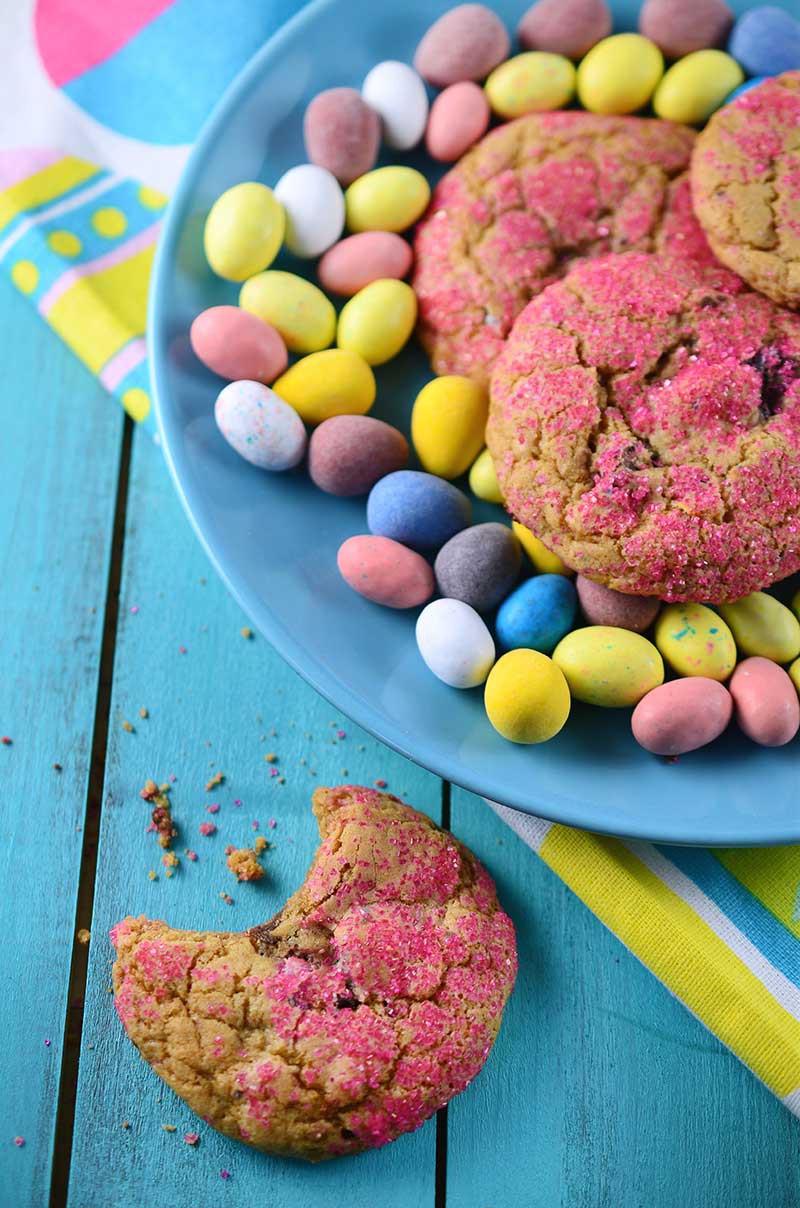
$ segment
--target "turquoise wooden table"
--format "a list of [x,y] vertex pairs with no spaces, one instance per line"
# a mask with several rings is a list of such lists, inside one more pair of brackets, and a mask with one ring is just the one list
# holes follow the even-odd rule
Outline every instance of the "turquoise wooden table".
[[[259,639],[241,635],[246,621],[212,574],[176,500],[158,449],[131,424],[4,280],[0,285],[0,736],[0,810],[3,970],[0,1112],[0,1208],[104,1208],[258,1206],[282,1208],[673,1208],[797,1208],[800,1204],[800,1124],[646,972],[479,799],[441,782],[373,741],[318,697]],[[109,927],[126,913],[144,912],[190,928],[245,928],[269,917],[301,879],[316,843],[308,796],[315,785],[378,779],[450,827],[488,864],[518,931],[522,970],[496,1046],[479,1080],[425,1127],[382,1151],[317,1167],[270,1159],[223,1138],[198,1121],[142,1062],[117,1023],[111,1000]],[[138,791],[148,777],[173,778],[173,811],[181,833],[177,848],[199,852],[168,880]],[[223,847],[251,842],[255,826],[273,842],[264,882],[239,886],[224,866]],[[211,799],[220,803],[217,834],[205,839],[197,831]],[[226,777],[211,798],[203,786],[219,771]],[[201,1140],[191,1148],[182,1134],[197,1130]],[[92,931],[88,947],[76,939],[83,928]]]

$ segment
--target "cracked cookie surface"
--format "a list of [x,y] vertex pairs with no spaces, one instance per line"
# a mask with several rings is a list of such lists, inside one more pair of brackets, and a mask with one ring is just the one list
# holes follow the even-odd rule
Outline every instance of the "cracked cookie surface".
[[696,134],[688,127],[656,119],[604,116],[572,111],[527,116],[493,130],[437,184],[428,213],[416,229],[414,287],[419,303],[419,334],[437,374],[461,373],[485,381],[518,314],[533,296],[563,275],[577,258],[631,250],[660,251],[710,260],[712,255],[692,211],[687,170]]
[[574,569],[619,591],[677,601],[730,602],[800,569],[800,318],[749,289],[731,272],[664,257],[631,253],[584,262],[532,301],[519,318],[493,373],[487,440],[508,510]]
[[357,786],[316,790],[313,800],[322,841],[303,885],[270,922],[241,934],[180,931],[143,917],[125,919],[113,929],[115,1006],[127,1033],[153,1068],[198,1114],[223,1133],[273,1153],[319,1160],[381,1145],[418,1126],[475,1078],[488,1056],[515,978],[517,962],[513,925],[499,907],[491,878],[464,845],[394,797]]
[[758,290],[782,304],[800,308],[800,70],[773,77],[716,112],[698,138],[692,158],[691,175],[695,211],[716,256]]

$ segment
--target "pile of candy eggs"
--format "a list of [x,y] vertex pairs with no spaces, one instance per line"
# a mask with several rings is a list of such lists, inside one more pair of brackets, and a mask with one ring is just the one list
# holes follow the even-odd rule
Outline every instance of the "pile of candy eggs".
[[[230,383],[219,392],[214,413],[221,434],[240,455],[263,471],[290,471],[306,458],[309,476],[322,491],[338,497],[367,496],[367,533],[350,537],[338,551],[338,570],[353,590],[383,607],[420,608],[415,635],[421,657],[436,677],[458,690],[482,686],[490,724],[511,742],[536,743],[552,738],[566,723],[573,698],[599,707],[632,709],[633,737],[655,755],[678,756],[714,740],[734,715],[745,734],[762,745],[782,745],[800,728],[800,593],[790,609],[765,592],[716,610],[626,597],[577,577],[520,524],[472,523],[472,502],[455,481],[467,475],[471,493],[491,505],[503,502],[483,436],[489,400],[477,384],[455,375],[432,380],[419,392],[413,407],[409,436],[420,469],[408,469],[409,442],[400,430],[368,414],[378,396],[374,369],[396,358],[411,337],[416,321],[416,297],[405,280],[414,258],[406,234],[425,211],[430,197],[429,176],[401,161],[376,168],[382,142],[398,159],[423,142],[432,160],[451,163],[484,134],[491,122],[580,103],[592,112],[622,114],[650,106],[661,117],[699,125],[732,94],[758,82],[744,79],[800,66],[800,25],[771,7],[752,10],[735,24],[724,0],[646,0],[638,33],[613,34],[605,0],[539,0],[519,23],[520,53],[509,58],[510,40],[501,20],[482,4],[459,5],[435,22],[418,45],[413,65],[389,60],[373,67],[360,88],[332,88],[313,98],[303,119],[307,162],[289,169],[273,186],[245,181],[225,191],[208,213],[204,236],[207,261],[218,276],[239,286],[238,305],[214,306],[192,324],[191,344],[204,365]],[[314,270],[316,279],[274,264],[282,249]]]

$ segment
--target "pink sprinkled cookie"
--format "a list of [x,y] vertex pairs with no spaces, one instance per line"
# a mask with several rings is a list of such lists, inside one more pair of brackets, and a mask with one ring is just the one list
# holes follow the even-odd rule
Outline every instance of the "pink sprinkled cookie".
[[717,257],[754,287],[779,303],[800,308],[800,70],[771,78],[715,113],[697,141],[692,160],[691,175],[696,214]]
[[437,374],[462,374],[486,380],[516,317],[530,299],[566,272],[575,259],[629,250],[658,251],[712,258],[705,239],[693,215],[686,174],[696,134],[686,126],[654,119],[613,117],[571,111],[529,115],[492,131],[438,183],[427,215],[417,228],[414,286],[420,304],[419,332]]
[[732,602],[800,569],[800,318],[749,289],[729,271],[662,256],[631,253],[583,262],[529,304],[518,320],[493,374],[487,438],[507,508],[572,568],[619,591],[677,601]]
[[490,1053],[515,978],[517,962],[513,925],[499,907],[491,878],[463,845],[395,797],[362,787],[319,788],[312,798],[323,841],[302,886],[271,921],[241,934],[178,931],[159,921],[128,917],[113,929],[115,1006],[127,1033],[153,1068],[197,1113],[222,1132],[266,1151],[316,1161],[381,1145],[417,1127],[474,1079]]

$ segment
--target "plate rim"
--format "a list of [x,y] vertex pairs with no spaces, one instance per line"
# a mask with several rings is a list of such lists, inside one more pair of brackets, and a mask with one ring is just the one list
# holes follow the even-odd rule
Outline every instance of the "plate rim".
[[259,601],[250,599],[250,593],[227,571],[224,554],[209,542],[192,504],[193,489],[182,476],[176,428],[161,400],[168,398],[166,318],[162,304],[195,182],[197,166],[205,156],[206,147],[217,139],[227,120],[262,73],[264,60],[271,59],[283,42],[293,40],[295,33],[339,0],[312,0],[266,40],[228,85],[200,129],[166,209],[154,259],[148,295],[147,349],[150,381],[162,450],[180,502],[204,551],[228,591],[272,647],[297,674],[333,706],[383,744],[447,782],[531,817],[542,817],[548,821],[619,838],[688,846],[776,846],[800,842],[800,815],[796,833],[760,835],[749,831],[756,819],[735,819],[735,832],[700,831],[687,838],[681,826],[677,831],[647,825],[646,814],[622,828],[615,824],[604,827],[603,806],[597,806],[598,816],[588,820],[573,799],[550,793],[541,806],[500,799],[473,777],[460,778],[456,756],[439,758],[433,749],[423,756],[410,750],[402,725],[371,716],[347,685],[330,674],[316,658],[308,656],[299,640]]

